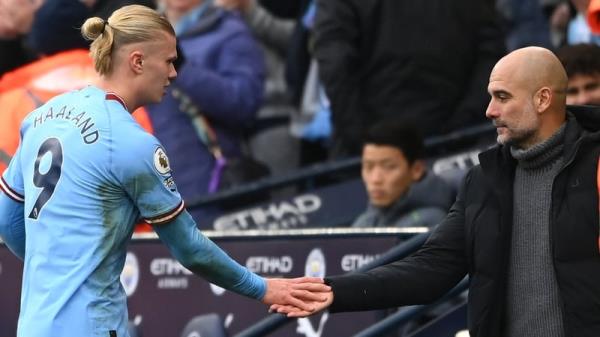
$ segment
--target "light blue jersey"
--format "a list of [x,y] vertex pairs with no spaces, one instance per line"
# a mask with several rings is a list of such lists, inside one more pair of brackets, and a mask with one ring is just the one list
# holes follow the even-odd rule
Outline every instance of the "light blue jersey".
[[132,234],[137,219],[142,218],[153,224],[169,222],[184,210],[184,205],[172,178],[168,160],[158,140],[143,130],[126,110],[122,100],[95,87],[87,88],[58,96],[27,116],[21,126],[21,145],[0,182],[3,192],[14,200],[23,202],[26,235],[21,310],[18,327],[18,337],[49,337],[76,336],[127,337],[127,316],[126,297],[119,280],[126,253],[126,245]]

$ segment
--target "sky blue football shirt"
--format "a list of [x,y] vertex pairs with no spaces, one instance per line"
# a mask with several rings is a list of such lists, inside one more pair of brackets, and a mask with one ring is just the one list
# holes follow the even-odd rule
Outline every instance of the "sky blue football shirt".
[[143,130],[127,111],[120,97],[91,86],[58,96],[27,116],[21,127],[21,144],[2,179],[3,190],[13,199],[24,203],[26,242],[21,307],[18,329],[18,337],[91,336],[127,336],[127,316],[126,297],[119,280],[126,253],[126,244],[132,234],[136,220],[141,217],[151,224],[158,224],[170,221],[183,211],[184,205],[173,181],[167,156],[157,139]]

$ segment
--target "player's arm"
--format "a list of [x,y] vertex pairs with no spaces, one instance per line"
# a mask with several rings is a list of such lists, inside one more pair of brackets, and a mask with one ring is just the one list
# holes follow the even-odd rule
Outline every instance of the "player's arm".
[[0,179],[0,207],[0,237],[2,240],[13,253],[22,260],[24,259],[25,249],[25,237],[24,214],[23,197],[9,187],[3,179]]
[[166,244],[171,252],[184,267],[206,279],[210,282],[243,295],[256,299],[262,299],[266,291],[266,283],[264,279],[246,269],[233,260],[220,248],[200,232],[190,214],[185,210],[169,223],[154,226],[155,230],[164,244]]
[[326,300],[325,294],[330,288],[323,284],[322,279],[306,277],[293,279],[265,279],[250,271],[236,262],[208,238],[201,233],[196,224],[188,212],[184,210],[169,223],[153,226],[163,243],[167,245],[170,251],[187,269],[213,283],[242,295],[259,300],[267,304],[280,304],[295,307],[307,312],[313,312],[316,307],[314,303]]
[[20,160],[21,153],[20,148],[18,148],[5,172],[0,177],[0,237],[11,251],[23,261],[25,253],[25,239],[24,208],[24,188],[23,179],[21,171]]
[[24,259],[25,249],[25,232],[23,203],[18,202],[13,200],[3,193],[0,193],[0,237],[2,240],[13,253],[22,260]]

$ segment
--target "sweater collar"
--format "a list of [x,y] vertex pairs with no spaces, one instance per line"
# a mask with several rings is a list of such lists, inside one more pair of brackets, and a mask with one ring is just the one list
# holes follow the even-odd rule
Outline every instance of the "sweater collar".
[[527,169],[532,169],[544,166],[553,162],[563,153],[565,135],[566,123],[565,121],[553,135],[546,140],[527,149],[522,149],[510,146],[510,151],[513,158],[516,159],[521,167]]

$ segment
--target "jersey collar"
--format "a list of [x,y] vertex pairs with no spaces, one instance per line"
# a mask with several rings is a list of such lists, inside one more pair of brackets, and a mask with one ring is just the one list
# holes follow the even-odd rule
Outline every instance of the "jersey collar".
[[113,100],[118,102],[124,107],[126,111],[130,111],[129,110],[123,98],[117,94],[113,92],[107,92],[105,96],[105,99],[108,100]]

